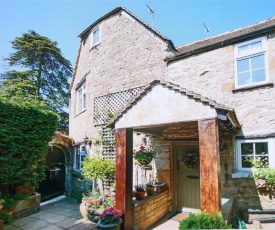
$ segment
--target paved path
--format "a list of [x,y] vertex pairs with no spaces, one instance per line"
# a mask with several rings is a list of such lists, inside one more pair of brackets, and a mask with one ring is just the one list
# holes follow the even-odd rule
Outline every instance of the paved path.
[[[88,230],[97,229],[96,224],[89,221],[85,221],[82,217],[79,210],[79,204],[72,198],[64,196],[62,199],[58,198],[57,201],[52,202],[48,203],[41,203],[40,211],[27,217],[15,220],[11,225],[4,225],[4,230],[61,230],[65,229],[72,230]],[[166,218],[164,218],[159,222],[157,223],[149,229],[162,230],[169,230],[178,229],[179,224],[179,220]]]
[[4,230],[39,230],[37,229],[44,230],[61,230],[65,229],[74,230],[86,230],[97,229],[95,224],[89,221],[85,221],[82,217],[79,210],[79,204],[73,199],[69,197],[45,205],[41,204],[40,211],[27,217],[22,218],[14,221],[11,225],[4,225]]

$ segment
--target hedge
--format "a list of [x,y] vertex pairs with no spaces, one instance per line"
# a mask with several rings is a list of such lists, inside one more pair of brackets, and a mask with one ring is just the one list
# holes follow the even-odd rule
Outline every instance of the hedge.
[[48,149],[48,143],[52,138],[57,127],[58,115],[44,106],[40,106],[32,103],[25,102],[20,104],[18,103],[8,101],[0,97],[0,189],[3,194],[10,194],[15,193],[17,187],[28,186],[35,186],[39,182],[45,178],[45,172],[44,167],[45,159]]

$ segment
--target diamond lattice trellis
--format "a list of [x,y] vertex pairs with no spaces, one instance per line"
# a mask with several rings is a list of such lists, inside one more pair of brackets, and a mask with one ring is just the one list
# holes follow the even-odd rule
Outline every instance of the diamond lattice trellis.
[[135,98],[140,91],[145,87],[143,86],[139,86],[141,87],[137,87],[127,90],[121,91],[106,95],[100,96],[94,98],[94,114],[93,121],[95,125],[101,125],[105,124],[112,119],[113,116],[121,111],[125,106],[126,105]]

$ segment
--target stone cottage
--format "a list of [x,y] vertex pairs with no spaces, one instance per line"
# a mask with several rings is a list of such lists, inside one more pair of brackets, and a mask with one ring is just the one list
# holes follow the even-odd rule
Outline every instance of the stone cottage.
[[[262,209],[274,209],[274,205],[267,196],[263,196],[258,192],[255,182],[249,177],[254,169],[247,159],[266,158],[269,165],[275,168],[275,114],[274,91],[275,73],[275,18],[176,48],[171,41],[125,8],[118,7],[96,21],[80,34],[80,45],[70,90],[71,95],[70,114],[70,137],[75,141],[74,154],[74,170],[72,176],[72,192],[84,187],[81,181],[81,160],[88,154],[93,154],[95,142],[92,138],[100,127],[105,140],[111,142],[115,137],[115,146],[103,147],[103,156],[116,160],[116,206],[125,213],[123,225],[125,229],[145,229],[171,210],[200,209],[213,213],[222,210],[222,197],[233,197],[235,210]],[[136,176],[133,161],[133,149],[141,139],[145,145],[149,143],[157,153],[154,162],[155,177],[166,184],[166,190],[141,203],[133,201],[132,191]]]

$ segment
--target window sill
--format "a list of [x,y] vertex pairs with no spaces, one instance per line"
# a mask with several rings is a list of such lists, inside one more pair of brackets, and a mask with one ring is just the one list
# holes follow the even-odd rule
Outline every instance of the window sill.
[[80,115],[86,111],[86,109],[84,109],[84,110],[80,112],[73,117],[74,118]]
[[265,84],[253,85],[248,86],[240,88],[238,88],[231,91],[234,93],[240,92],[244,91],[256,89],[261,88],[270,87],[274,87],[274,84],[272,83],[263,83]]
[[97,47],[101,44],[99,43],[98,43],[94,45],[90,48],[90,52],[91,51],[95,49],[98,50]]
[[249,172],[239,171],[231,174],[232,179],[239,178],[249,178],[252,173],[253,172]]

